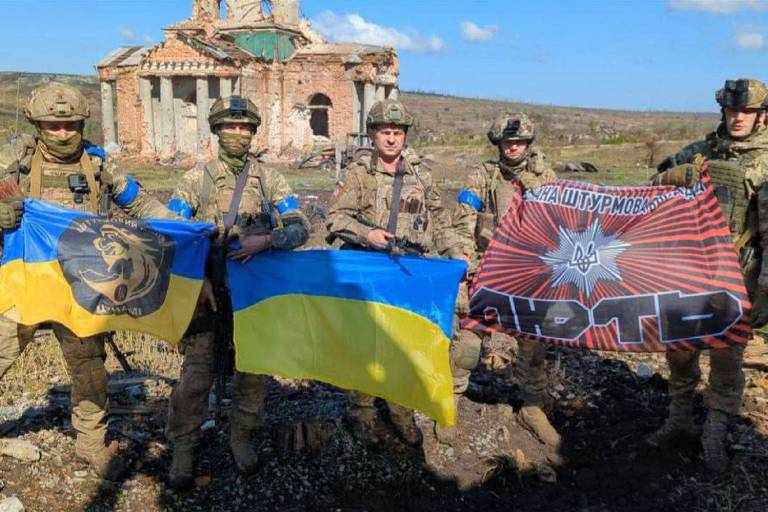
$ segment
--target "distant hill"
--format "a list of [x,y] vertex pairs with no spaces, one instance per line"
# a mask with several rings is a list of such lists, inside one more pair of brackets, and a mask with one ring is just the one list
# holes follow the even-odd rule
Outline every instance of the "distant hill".
[[[415,92],[403,92],[400,97],[417,116],[418,124],[413,134],[420,145],[448,145],[484,144],[487,127],[495,116],[506,111],[523,111],[531,115],[538,126],[540,140],[548,146],[590,143],[615,144],[626,142],[645,142],[652,138],[664,140],[692,140],[711,130],[717,121],[715,114],[623,111],[565,107],[519,103],[495,100],[473,99]],[[0,140],[3,144],[15,131],[17,88],[21,110],[32,88],[51,79],[59,80],[80,88],[91,104],[92,115],[86,126],[86,137],[97,143],[101,143],[100,116],[100,97],[98,81],[95,75],[44,74],[17,72],[0,72]],[[20,110],[19,123],[21,131],[32,131]]]
[[414,113],[418,121],[418,136],[422,144],[458,144],[471,140],[485,141],[485,134],[490,123],[497,116],[505,112],[524,112],[531,116],[536,124],[540,140],[548,146],[554,146],[589,143],[618,144],[626,142],[646,142],[652,138],[660,140],[693,140],[712,130],[718,119],[717,114],[707,113],[647,112],[551,106],[482,99],[474,99],[421,93],[403,92],[400,97]]

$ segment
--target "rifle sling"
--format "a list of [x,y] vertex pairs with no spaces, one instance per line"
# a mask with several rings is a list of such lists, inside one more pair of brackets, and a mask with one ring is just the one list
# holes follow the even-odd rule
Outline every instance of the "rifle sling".
[[224,232],[226,236],[234,224],[236,220],[242,196],[249,174],[251,161],[249,157],[248,157],[242,170],[238,176],[233,194],[228,211],[224,219]]
[[387,232],[396,235],[397,224],[400,207],[400,200],[405,169],[403,158],[401,157],[397,165],[397,166],[394,178],[390,211],[387,227]]

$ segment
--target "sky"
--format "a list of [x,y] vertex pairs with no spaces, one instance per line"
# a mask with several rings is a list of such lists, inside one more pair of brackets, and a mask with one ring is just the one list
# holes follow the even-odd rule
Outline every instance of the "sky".
[[[708,112],[717,110],[713,95],[726,78],[752,77],[768,81],[768,0],[382,0],[301,0],[302,14],[330,41],[353,41],[397,47],[401,62],[400,89],[473,97],[507,99],[545,104],[620,109]],[[0,0],[0,71],[21,71],[94,74],[94,64],[119,46],[157,44],[163,40],[162,27],[189,17],[193,0]]]

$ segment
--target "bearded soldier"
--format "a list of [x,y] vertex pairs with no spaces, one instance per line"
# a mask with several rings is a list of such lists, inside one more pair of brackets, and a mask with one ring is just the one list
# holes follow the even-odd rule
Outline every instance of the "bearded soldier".
[[[554,172],[546,162],[544,154],[532,146],[535,138],[535,128],[528,116],[522,113],[511,113],[499,117],[491,125],[487,135],[491,144],[498,147],[499,158],[482,164],[472,171],[459,195],[453,213],[453,228],[463,241],[454,251],[460,251],[471,261],[474,272],[495,231],[510,205],[514,186],[518,186],[524,191],[557,179]],[[521,417],[543,442],[550,442],[556,435],[544,413],[552,404],[546,389],[545,346],[541,343],[520,339],[517,343],[517,357],[516,368],[525,404],[521,412]],[[461,394],[467,389],[471,372],[478,363],[484,339],[472,331],[462,329],[454,336],[452,361],[454,368],[454,393]],[[505,346],[515,346],[515,339],[509,336],[501,335],[502,341]],[[468,307],[465,293],[457,308],[459,312],[465,311]],[[438,432],[438,436],[450,440],[452,432]]]
[[[374,103],[367,117],[366,126],[374,148],[372,154],[363,156],[348,168],[345,182],[339,185],[329,212],[327,224],[331,239],[340,239],[343,243],[342,248],[378,250],[386,250],[397,236],[436,254],[445,254],[452,241],[442,206],[440,192],[433,184],[431,175],[414,152],[406,147],[407,132],[415,120],[403,104],[392,99]],[[373,428],[378,418],[373,396],[354,391],[351,396],[352,406],[349,414],[356,435],[371,443],[376,443]],[[411,446],[421,443],[421,435],[415,424],[413,411],[389,401],[388,406],[392,425],[400,438]]]
[[[168,211],[162,204],[145,193],[132,177],[114,174],[106,164],[104,150],[83,139],[84,120],[90,116],[90,109],[84,96],[72,86],[51,82],[34,90],[25,109],[26,118],[37,128],[35,136],[22,135],[15,149],[17,158],[4,172],[3,179],[14,179],[29,198],[40,198],[63,206],[93,213],[107,213],[109,199],[134,218],[169,217]],[[107,410],[107,374],[105,368],[105,335],[99,335],[80,338],[62,325],[54,323],[51,327],[60,344],[72,382],[72,424],[77,433],[75,454],[89,463],[102,478],[117,479],[125,470],[124,463],[105,446]],[[21,326],[0,317],[0,378],[4,375],[32,339],[39,326]],[[7,230],[17,228],[24,210],[21,201],[14,199],[0,200],[0,229]]]
[[[196,168],[185,172],[167,207],[184,218],[213,222],[218,227],[220,239],[236,242],[228,256],[233,259],[245,261],[260,252],[271,249],[290,250],[302,245],[308,239],[309,223],[299,208],[299,201],[283,176],[275,170],[260,164],[254,155],[249,153],[254,136],[261,121],[257,108],[250,100],[237,96],[218,99],[212,106],[208,120],[212,130],[219,138],[219,154],[202,169]],[[182,339],[181,348],[184,358],[180,379],[170,398],[166,436],[173,445],[174,452],[168,482],[171,487],[186,488],[193,484],[194,453],[199,427],[207,416],[209,391],[214,381],[215,344],[228,341],[215,339],[211,315],[216,309],[216,299],[212,296],[210,281],[206,280],[193,324],[204,326]],[[244,472],[252,472],[257,466],[257,455],[251,443],[251,435],[256,427],[263,409],[266,392],[264,376],[235,372],[230,445],[237,467]],[[215,273],[225,269],[209,269]]]
[[[755,330],[764,327],[768,321],[768,264],[765,247],[768,242],[768,187],[765,183],[768,176],[768,131],[765,126],[768,87],[757,79],[726,80],[724,87],[717,92],[716,99],[721,107],[722,119],[716,131],[706,136],[705,140],[693,143],[659,164],[660,174],[655,177],[654,184],[665,185],[692,186],[702,172],[708,175],[738,250],[746,287],[753,304],[751,323]],[[701,438],[705,462],[710,469],[723,472],[728,466],[725,439],[729,415],[736,415],[740,409],[745,381],[742,366],[744,345],[736,345],[726,349],[710,350],[710,379],[703,399],[708,411]],[[701,374],[699,364],[700,350],[686,351],[667,351],[666,356],[670,367],[669,390],[671,397],[668,417],[663,426],[647,439],[650,444],[656,446],[667,445],[681,435],[694,435],[698,433],[693,417],[693,397]]]

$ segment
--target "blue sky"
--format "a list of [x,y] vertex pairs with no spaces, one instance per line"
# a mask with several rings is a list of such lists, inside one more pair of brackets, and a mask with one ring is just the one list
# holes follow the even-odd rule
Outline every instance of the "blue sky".
[[[715,111],[714,92],[725,79],[746,76],[768,80],[768,0],[550,0],[528,1],[496,0],[365,0],[302,0],[302,11],[327,38],[397,45],[401,59],[401,88],[476,97],[511,99],[547,104],[646,110]],[[162,27],[190,16],[192,0],[1,0],[2,26],[0,33],[0,70],[94,74],[93,64],[117,46],[160,43]]]

